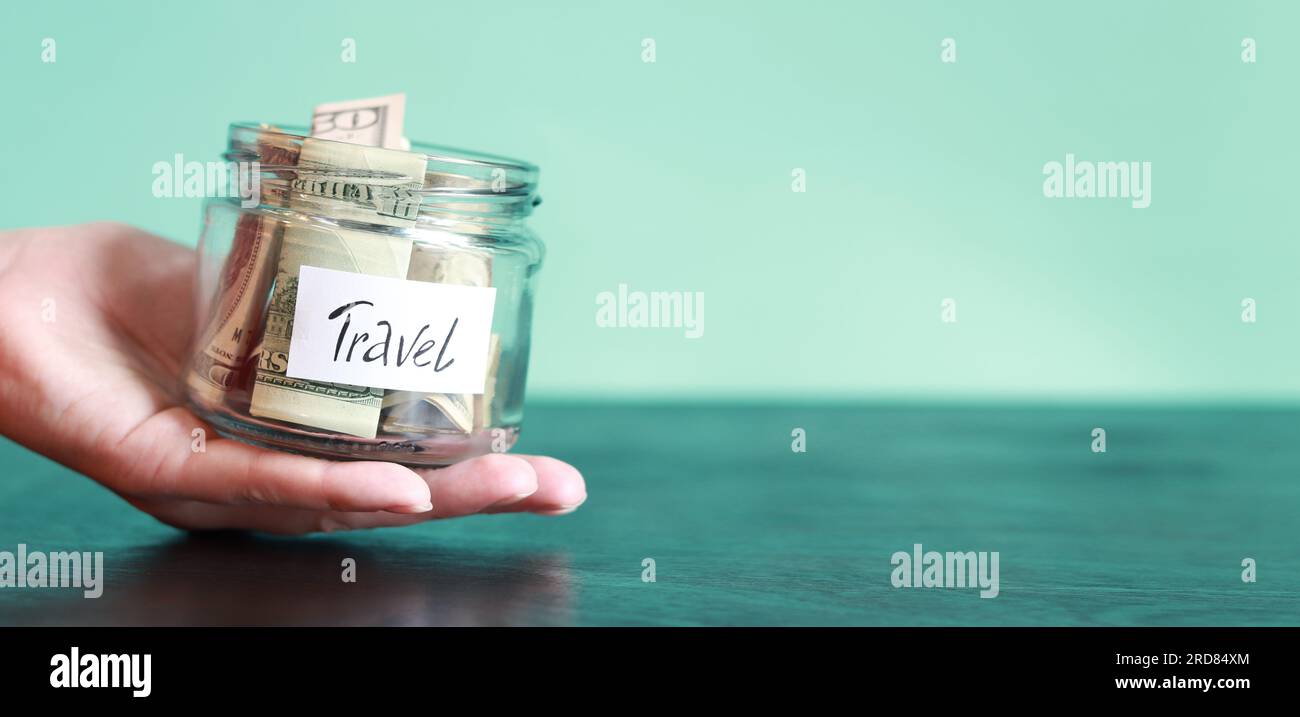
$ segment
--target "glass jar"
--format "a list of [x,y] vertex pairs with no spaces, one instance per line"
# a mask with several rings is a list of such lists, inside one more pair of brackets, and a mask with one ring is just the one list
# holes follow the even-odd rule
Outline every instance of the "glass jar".
[[232,190],[206,201],[198,257],[198,322],[184,389],[193,410],[225,436],[266,447],[322,457],[392,461],[417,466],[440,466],[485,453],[509,450],[521,426],[535,280],[545,249],[524,223],[537,203],[537,167],[520,161],[417,143],[405,152],[310,138],[305,129],[238,123],[231,125],[226,159]]

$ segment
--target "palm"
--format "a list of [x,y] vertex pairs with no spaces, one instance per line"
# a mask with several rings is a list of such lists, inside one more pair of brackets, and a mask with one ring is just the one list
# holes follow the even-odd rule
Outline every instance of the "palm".
[[[241,528],[283,533],[407,524],[431,518],[510,510],[556,513],[569,512],[586,498],[582,477],[569,465],[544,457],[489,455],[439,470],[414,470],[388,463],[334,462],[274,452],[220,438],[180,403],[177,388],[195,317],[193,251],[122,224],[97,224],[0,233],[0,301],[8,308],[0,335],[0,432],[90,476],[166,523],[188,528]],[[192,451],[194,428],[204,428],[207,438],[204,452]]]

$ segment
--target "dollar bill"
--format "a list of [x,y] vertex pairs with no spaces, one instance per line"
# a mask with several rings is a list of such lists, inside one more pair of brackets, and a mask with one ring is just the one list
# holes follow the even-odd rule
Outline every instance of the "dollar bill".
[[[294,379],[286,376],[299,272],[303,265],[394,278],[407,278],[412,248],[410,238],[349,228],[291,224],[284,229],[250,405],[250,414],[367,438],[376,437],[384,393],[383,389]],[[404,97],[400,96],[318,106],[313,118],[313,137],[303,140],[290,208],[343,220],[395,227],[411,226],[418,210],[418,200],[408,192],[422,186],[428,163],[423,155],[347,142],[399,146]]]
[[390,391],[384,396],[381,429],[388,433],[425,435],[439,433],[467,434],[487,428],[491,422],[491,407],[494,396],[500,357],[500,336],[494,332],[491,337],[487,380],[483,394],[429,394],[406,391]]
[[423,155],[382,148],[357,146],[308,138],[302,145],[295,179],[292,183],[293,193],[292,206],[305,212],[326,214],[333,219],[401,227],[413,224],[418,214],[420,197],[415,191],[423,186],[427,160]]
[[404,93],[381,97],[322,104],[314,108],[311,132],[312,137],[359,145],[404,150],[410,148],[403,138],[405,103]]
[[460,246],[448,247],[423,243],[415,246],[413,250],[408,278],[412,280],[486,288],[492,286],[491,261],[491,253],[485,250]]
[[231,247],[218,277],[209,314],[199,338],[197,348],[187,374],[187,384],[192,394],[202,401],[213,405],[220,404],[229,391],[244,384],[250,358],[259,341],[263,305],[274,274],[269,257],[275,255],[278,236],[273,222],[265,221],[259,214],[241,214],[236,226]]
[[405,278],[408,268],[411,245],[408,239],[345,229],[318,229],[296,226],[286,229],[281,245],[274,287],[266,319],[266,327],[256,372],[250,407],[252,415],[369,438],[375,438],[384,393],[382,389],[302,380],[286,376],[293,323],[299,271],[304,265],[393,278]]
[[268,132],[258,142],[259,161],[264,168],[269,167],[279,169],[297,166],[300,149],[293,141],[291,136],[284,134],[282,129],[272,125],[261,124],[260,128]]
[[386,433],[423,435],[439,433],[469,434],[473,427],[473,396],[450,394],[427,394],[405,391],[393,391],[384,396],[381,427]]
[[[238,219],[230,247],[214,285],[200,281],[200,289],[205,297],[211,297],[210,310],[197,335],[197,343],[186,377],[186,383],[192,394],[201,401],[213,405],[224,403],[229,392],[236,389],[247,390],[252,364],[251,357],[257,354],[263,320],[264,305],[274,274],[274,258],[277,254],[281,232],[274,221],[260,214],[242,213]],[[297,163],[297,150],[285,147],[278,138],[279,128],[271,125],[261,125],[271,133],[257,143],[262,166],[293,165]],[[263,203],[276,203],[270,195],[263,195]]]

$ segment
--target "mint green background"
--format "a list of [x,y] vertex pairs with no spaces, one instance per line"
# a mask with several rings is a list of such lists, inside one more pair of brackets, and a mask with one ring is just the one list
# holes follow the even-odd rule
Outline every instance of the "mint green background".
[[[245,119],[304,124],[315,103],[406,91],[411,138],[518,156],[541,164],[544,202],[533,222],[550,247],[537,308],[530,393],[552,397],[728,397],[1287,401],[1300,397],[1296,223],[1298,4],[1292,2],[646,3],[520,2],[484,3],[357,2],[10,3],[0,24],[5,171],[0,176],[0,227],[62,224],[107,218],[130,222],[185,243],[196,240],[200,200],[152,198],[152,164],[181,152],[188,159],[218,159],[228,121]],[[1153,206],[1135,211],[1123,200],[1048,200],[1041,197],[1042,165],[1071,151],[1082,159],[1153,161]],[[598,329],[594,296],[623,282],[635,289],[705,291],[705,337],[691,342],[674,330]],[[1258,300],[1258,324],[1240,322],[1241,298]],[[958,300],[958,324],[938,321],[944,297]],[[1241,63],[1241,38],[1258,40],[1258,64]],[[58,41],[57,64],[39,62],[43,37]],[[940,41],[956,38],[958,63],[940,63]],[[357,64],[338,60],[345,36],[358,42]],[[808,192],[789,191],[794,167],[808,170]],[[657,41],[657,63],[641,62],[641,39]]]

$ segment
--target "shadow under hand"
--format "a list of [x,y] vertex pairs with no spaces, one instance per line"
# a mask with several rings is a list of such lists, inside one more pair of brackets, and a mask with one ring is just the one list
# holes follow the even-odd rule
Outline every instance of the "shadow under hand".
[[[189,534],[166,544],[107,557],[101,598],[84,599],[80,590],[41,591],[4,607],[2,623],[19,625],[212,626],[402,626],[564,624],[571,622],[571,578],[566,558],[552,554],[508,555],[445,552],[431,547],[390,547],[329,538],[284,540],[238,533]],[[344,558],[355,559],[355,582],[344,582]]]

